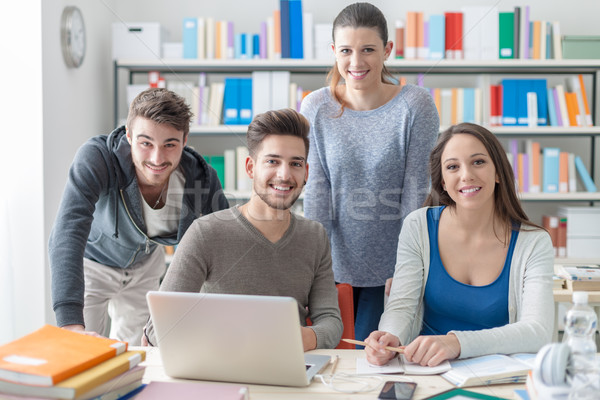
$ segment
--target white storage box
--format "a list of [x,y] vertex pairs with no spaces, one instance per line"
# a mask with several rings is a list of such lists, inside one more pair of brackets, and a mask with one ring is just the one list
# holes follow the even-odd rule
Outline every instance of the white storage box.
[[[567,237],[595,236],[600,238],[600,207],[559,207],[557,215],[567,217]],[[600,248],[600,242],[597,242],[596,247]]]
[[566,251],[567,257],[574,258],[600,258],[600,236],[590,237],[567,237],[567,247]]
[[163,30],[159,22],[143,22],[139,23],[133,22],[117,22],[112,24],[112,38],[113,60],[118,59],[125,59],[156,60],[162,57],[161,50],[162,44],[165,39]]

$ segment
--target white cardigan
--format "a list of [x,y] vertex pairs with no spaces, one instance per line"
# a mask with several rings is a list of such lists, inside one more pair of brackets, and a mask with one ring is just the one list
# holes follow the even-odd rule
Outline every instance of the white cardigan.
[[[550,342],[553,333],[554,311],[552,284],[554,253],[550,237],[546,231],[525,227],[519,233],[515,246],[510,269],[508,306],[509,322],[506,326],[475,331],[452,331],[458,338],[461,348],[460,358],[464,358],[497,353],[507,354],[521,352],[536,352],[544,345]],[[396,264],[390,296],[379,324],[379,329],[398,336],[402,344],[408,344],[418,336],[421,330],[423,315],[423,298],[429,270],[430,258],[430,248],[427,221],[427,206],[413,212],[406,217],[399,238]]]

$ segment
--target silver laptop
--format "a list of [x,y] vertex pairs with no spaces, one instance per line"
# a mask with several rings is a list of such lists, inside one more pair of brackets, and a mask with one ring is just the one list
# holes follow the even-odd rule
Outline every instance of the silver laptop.
[[157,342],[166,374],[175,378],[181,378],[289,386],[307,386],[311,380],[330,360],[330,356],[304,354],[296,299],[289,297],[168,292],[151,291],[146,295],[153,322]]

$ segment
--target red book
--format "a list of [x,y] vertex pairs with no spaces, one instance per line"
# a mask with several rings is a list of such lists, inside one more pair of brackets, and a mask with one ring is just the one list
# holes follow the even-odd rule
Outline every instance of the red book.
[[446,59],[463,59],[463,46],[462,42],[463,30],[463,14],[460,12],[446,12],[445,39]]
[[544,215],[542,218],[542,225],[548,232],[551,238],[555,253],[555,257],[558,253],[558,238],[559,218],[556,216],[552,216]]
[[567,239],[567,217],[559,217],[559,223],[557,233],[557,253],[558,257],[567,257],[566,251]]

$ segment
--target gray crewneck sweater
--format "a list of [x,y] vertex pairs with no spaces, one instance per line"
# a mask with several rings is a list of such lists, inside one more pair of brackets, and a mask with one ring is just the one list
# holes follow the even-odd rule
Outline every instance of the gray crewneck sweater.
[[331,95],[329,88],[323,88],[311,93],[302,103],[301,112],[310,122],[309,180],[305,190],[304,206],[306,217],[320,222],[324,225],[331,240],[333,267],[335,280],[359,287],[383,286],[386,279],[393,276],[398,239],[404,217],[422,205],[429,188],[428,159],[439,133],[439,117],[432,98],[426,89],[412,85],[405,85],[397,96],[379,108],[366,111],[345,110],[340,117],[340,105]]
[[[318,222],[308,220],[292,213],[290,226],[279,241],[275,243],[270,242],[242,215],[236,206],[195,220],[187,231],[177,249],[159,290],[167,291],[288,296],[297,299],[301,325],[306,326],[306,318],[310,316],[317,339],[317,348],[334,348],[339,342],[343,328],[337,301],[337,294],[333,277],[329,244],[325,230]],[[151,320],[145,329],[151,343],[155,343]]]

